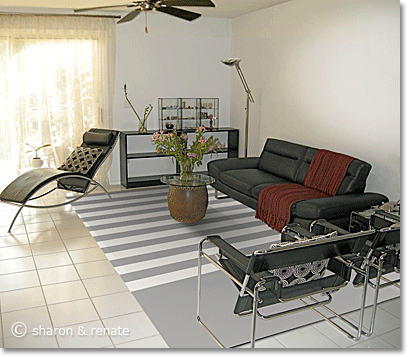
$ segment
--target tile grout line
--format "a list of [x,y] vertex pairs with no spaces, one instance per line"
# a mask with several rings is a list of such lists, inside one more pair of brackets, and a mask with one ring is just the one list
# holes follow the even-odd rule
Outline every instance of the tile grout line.
[[[79,273],[75,263],[74,262],[66,246],[64,241],[61,236],[61,238],[62,242],[68,254],[74,268],[79,277],[79,278],[84,289],[99,319],[99,320],[105,329],[106,327],[94,303],[86,287],[80,274]],[[108,334],[109,341],[111,342],[112,346],[116,347],[115,346],[112,339],[110,335]],[[50,216],[58,232],[58,234],[60,234],[58,228],[55,224],[55,222],[50,213]],[[72,208],[71,204],[69,206]],[[88,321],[86,322],[90,322],[92,321]]]
[[5,348],[5,344],[4,337],[5,339],[4,335],[5,337],[3,326],[3,316],[1,302],[1,298],[0,301],[0,322],[1,338],[2,346],[0,347]]
[[[104,327],[106,328],[106,327],[94,304],[94,303],[87,290],[82,280],[83,280],[81,276],[80,277],[81,281],[86,291],[89,296],[92,303]],[[116,345],[113,341],[111,337],[109,335],[109,337],[112,342],[112,346],[116,349]],[[106,258],[106,254],[103,251],[101,247],[99,246],[98,242],[94,241],[97,243],[98,248],[102,251]],[[123,314],[114,316],[114,317],[123,316],[129,315],[129,313],[125,313],[127,314]],[[126,287],[128,292],[132,293],[127,286],[125,282],[123,282]],[[113,275],[117,275],[120,277],[118,273],[114,267],[114,269],[116,274],[111,274]],[[141,339],[139,339],[135,339],[127,342],[137,341]],[[80,218],[74,208],[74,210],[78,218],[80,219]],[[95,239],[90,232],[90,236],[95,240]],[[142,310],[138,312],[144,312],[143,308]],[[85,228],[89,231],[87,227],[85,225]],[[158,331],[156,327],[153,325],[156,329]],[[110,295],[114,295],[112,294],[107,294]],[[106,295],[102,295],[100,296],[104,296]],[[160,333],[158,335],[162,336],[160,334]],[[107,258],[106,259],[110,262]],[[75,268],[76,270],[76,265]],[[132,295],[134,298],[133,294]],[[151,337],[153,336],[148,336]]]
[[[54,330],[54,325],[51,316],[47,302],[44,291],[39,274],[38,270],[39,270],[36,262],[32,248],[30,238],[27,229],[26,224],[24,220],[24,215],[23,217],[23,222],[26,233],[28,238],[28,242],[32,256],[37,276],[40,286],[42,294],[50,321],[52,327]],[[58,339],[54,336],[53,336],[58,347],[59,349],[59,344]],[[53,222],[54,226],[56,225]],[[22,211],[21,214],[23,213]]]
[[[83,286],[88,296],[91,303],[95,310],[97,315],[98,315],[100,321],[104,328],[107,328],[95,305],[93,300],[84,283],[83,280],[88,280],[82,278],[77,269],[76,265],[72,259],[71,255],[69,254],[69,250],[67,249],[65,244],[64,239],[62,239],[64,247],[65,247],[68,254],[78,275]],[[116,346],[110,335],[108,334],[109,339],[111,342],[113,347],[116,348]],[[115,274],[108,274],[104,276],[116,275],[120,276],[119,275],[115,269]],[[115,315],[114,317],[129,315],[129,313],[125,313],[127,314]],[[102,296],[113,295],[116,293],[111,293],[113,294],[109,294],[99,295]],[[128,287],[124,284],[127,288],[127,292],[131,293]],[[101,248],[100,248],[98,244],[97,247],[93,248],[98,248],[103,252]],[[129,342],[136,341],[140,339],[134,339],[136,340],[128,341]],[[77,217],[80,219],[75,210],[74,210]],[[55,226],[55,222],[51,215],[51,219],[53,220]],[[93,240],[94,239],[92,235],[89,236],[91,236]],[[80,250],[84,250],[84,248],[82,249],[77,249]],[[80,300],[85,300],[83,299],[77,299]],[[58,232],[58,227],[56,227]],[[106,260],[108,260],[105,255]],[[143,309],[142,311],[139,312],[143,312]],[[86,226],[85,227],[87,230]],[[99,296],[94,296],[97,297]]]
[[391,333],[389,332],[393,332],[397,330],[400,330],[400,334],[401,332],[401,327],[397,327],[399,328],[396,328],[390,331],[386,332],[385,332],[382,334],[377,336],[381,339],[387,343],[389,343],[391,345],[396,348],[401,348],[392,344],[392,343],[388,341],[381,337],[384,336],[386,334]]

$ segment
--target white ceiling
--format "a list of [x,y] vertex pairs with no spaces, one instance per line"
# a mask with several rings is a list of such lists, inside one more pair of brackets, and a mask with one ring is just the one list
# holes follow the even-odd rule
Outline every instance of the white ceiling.
[[[214,17],[231,18],[289,1],[292,0],[212,0],[216,6],[215,8],[195,7],[185,8],[202,14],[202,16]],[[77,8],[81,8],[101,6],[116,5],[130,3],[133,1],[121,0],[40,0],[36,1],[30,0],[1,0],[0,12],[1,10],[8,11],[7,7],[12,7],[37,8],[40,12],[40,8],[49,9],[58,9],[71,10]],[[122,11],[127,11],[126,7],[122,8],[124,9],[118,8]]]

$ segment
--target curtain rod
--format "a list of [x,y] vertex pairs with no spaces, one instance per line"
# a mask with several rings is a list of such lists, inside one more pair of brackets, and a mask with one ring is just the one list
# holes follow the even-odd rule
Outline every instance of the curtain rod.
[[33,16],[59,16],[76,17],[74,16],[81,17],[90,17],[109,18],[114,18],[119,19],[122,17],[118,15],[103,15],[83,14],[65,14],[45,13],[14,13],[0,12],[0,15],[14,15]]

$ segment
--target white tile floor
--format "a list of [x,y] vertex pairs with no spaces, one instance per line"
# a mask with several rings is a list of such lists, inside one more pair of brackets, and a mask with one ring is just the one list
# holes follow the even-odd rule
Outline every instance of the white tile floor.
[[[11,206],[0,203],[0,347],[9,348],[168,348],[167,344],[109,262],[71,206],[42,210],[24,209],[10,235],[6,231],[16,210]],[[363,337],[357,342],[352,341],[324,322],[314,324],[267,338],[256,343],[256,348],[401,348],[401,317],[400,298],[379,305],[374,335],[369,338]],[[45,199],[48,203],[60,202],[61,197],[56,193]],[[23,337],[14,336],[24,332],[26,327],[27,334]],[[113,186],[111,190],[122,189]]]

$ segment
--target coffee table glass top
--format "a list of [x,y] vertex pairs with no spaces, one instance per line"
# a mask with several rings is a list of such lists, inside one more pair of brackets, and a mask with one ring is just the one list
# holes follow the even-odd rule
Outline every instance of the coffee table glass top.
[[162,177],[161,177],[160,181],[168,185],[186,187],[194,187],[205,186],[211,184],[215,182],[215,179],[212,177],[207,175],[195,173],[193,173],[191,179],[187,180],[180,180],[180,176],[179,174],[173,175],[166,175]]

